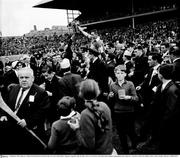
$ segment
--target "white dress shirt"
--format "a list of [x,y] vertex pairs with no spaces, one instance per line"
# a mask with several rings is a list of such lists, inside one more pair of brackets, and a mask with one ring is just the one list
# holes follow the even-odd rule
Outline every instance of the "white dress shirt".
[[[17,108],[15,112],[16,114],[19,109],[22,103],[30,89],[28,89],[24,91],[22,98],[20,102],[20,105],[18,109]],[[17,107],[17,104],[19,99],[22,92],[22,88],[20,88],[16,101],[15,107]]]

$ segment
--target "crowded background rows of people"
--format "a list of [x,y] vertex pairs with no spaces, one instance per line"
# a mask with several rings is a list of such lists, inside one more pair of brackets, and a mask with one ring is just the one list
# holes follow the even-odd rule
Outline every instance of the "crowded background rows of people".
[[[31,37],[17,37],[1,38],[2,48],[0,53],[5,56],[12,55],[20,55],[20,59],[13,61],[9,61],[8,57],[2,58],[0,70],[0,79],[1,93],[3,100],[23,119],[17,124],[23,127],[27,126],[35,131],[48,145],[44,152],[37,146],[30,148],[36,143],[24,135],[19,127],[3,124],[9,119],[4,117],[5,113],[1,112],[1,124],[3,136],[11,135],[9,130],[13,128],[19,133],[15,139],[12,135],[11,140],[17,142],[22,136],[21,148],[15,148],[14,142],[10,147],[7,143],[7,137],[2,138],[3,152],[22,153],[45,153],[78,154],[112,154],[116,150],[118,154],[141,153],[144,146],[150,146],[154,145],[158,154],[179,154],[179,137],[178,124],[180,113],[179,107],[180,91],[179,86],[180,78],[179,74],[180,70],[179,63],[180,59],[179,40],[179,31],[177,19],[172,19],[166,21],[148,22],[150,23],[136,25],[136,29],[129,28],[114,28],[102,30],[93,30],[89,33],[75,23],[74,24],[75,28],[73,34]],[[24,101],[21,104],[20,108],[16,109],[21,91],[25,88],[26,93],[23,100],[29,94],[29,100],[26,107]],[[112,123],[115,127],[121,144],[121,148],[114,143],[111,137]],[[85,119],[77,118],[74,125],[65,119],[69,119],[72,111],[78,112]],[[74,97],[77,106],[70,106],[71,102],[61,103],[64,96]],[[66,127],[62,120],[66,120],[68,134],[61,133],[61,127]],[[75,139],[79,139],[82,148],[76,150],[72,150],[78,144]],[[56,110],[64,104],[62,110]],[[73,135],[76,130],[77,138]],[[14,101],[13,95],[18,99]],[[25,85],[29,82],[28,89]],[[68,105],[71,109],[66,109]],[[69,144],[72,140],[74,144]],[[60,115],[61,121],[58,122]],[[27,142],[28,146],[24,146]],[[60,139],[64,137],[67,139]]]

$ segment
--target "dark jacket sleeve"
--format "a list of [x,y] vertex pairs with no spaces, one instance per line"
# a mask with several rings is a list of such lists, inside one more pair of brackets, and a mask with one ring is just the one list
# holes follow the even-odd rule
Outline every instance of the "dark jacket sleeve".
[[72,58],[73,52],[71,48],[72,44],[72,39],[70,39],[68,43],[68,46],[64,55],[64,58],[68,58],[71,62]]
[[27,126],[31,128],[36,128],[36,125],[38,128],[39,124],[41,127],[42,125],[43,124],[47,113],[50,106],[50,103],[49,98],[46,92],[44,91],[42,92],[37,93],[37,95],[35,99],[35,103],[34,108],[31,109],[32,114],[26,118],[25,119],[27,123]]

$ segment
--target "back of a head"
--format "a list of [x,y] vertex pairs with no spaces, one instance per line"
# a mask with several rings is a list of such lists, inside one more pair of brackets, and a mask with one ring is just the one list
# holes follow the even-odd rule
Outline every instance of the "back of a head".
[[160,67],[158,69],[159,73],[163,76],[163,78],[167,80],[172,79],[172,77],[173,65],[171,64],[164,64],[160,65]]
[[86,79],[86,80],[81,82],[80,89],[80,93],[79,95],[86,100],[90,100],[95,99],[99,96],[100,92],[99,86],[97,82],[95,80],[91,79]]
[[180,57],[180,49],[178,45],[177,45],[170,47],[169,52],[170,56],[171,54],[175,56]]
[[129,57],[131,57],[132,53],[128,50],[125,50],[123,55]]
[[63,98],[59,100],[57,104],[58,114],[61,116],[66,116],[70,114],[71,110],[75,108],[76,102],[76,100],[72,97],[68,96],[64,96]]
[[91,48],[87,49],[89,50],[89,54],[91,54],[95,56],[96,57],[98,57],[100,53],[95,49]]

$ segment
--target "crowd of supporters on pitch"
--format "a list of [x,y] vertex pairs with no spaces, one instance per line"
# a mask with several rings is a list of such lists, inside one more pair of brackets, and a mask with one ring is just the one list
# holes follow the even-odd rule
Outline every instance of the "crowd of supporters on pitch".
[[[18,84],[18,77],[15,83],[13,75],[17,77],[15,72],[24,67],[30,67],[34,73],[34,83],[38,85],[46,91],[51,100],[51,105],[56,105],[58,100],[65,96],[69,96],[74,97],[78,105],[82,105],[82,101],[79,97],[77,88],[75,82],[81,82],[82,80],[91,79],[95,80],[99,86],[98,95],[91,98],[85,97],[86,105],[96,106],[93,99],[108,104],[107,112],[109,118],[109,107],[112,113],[112,122],[118,125],[117,129],[122,145],[122,153],[127,154],[132,153],[131,148],[141,153],[142,146],[149,145],[155,145],[160,151],[157,153],[178,153],[180,145],[176,146],[172,141],[180,142],[178,126],[176,124],[179,120],[180,113],[178,101],[180,93],[178,87],[180,79],[179,74],[179,61],[180,57],[179,50],[179,31],[177,19],[173,19],[166,21],[151,22],[144,24],[137,24],[135,29],[128,27],[124,27],[87,31],[80,27],[71,34],[47,36],[25,37],[27,36],[17,37],[1,38],[2,45],[1,54],[9,56],[16,54],[23,54],[18,60],[7,63],[2,63],[0,68],[1,72],[1,80],[0,87],[10,91],[14,84]],[[45,126],[46,136],[45,141],[48,142],[50,135],[52,124],[57,118],[50,118],[49,123],[46,119]],[[103,126],[104,121],[96,110],[98,109],[93,109],[100,120],[100,126]],[[122,101],[118,94],[121,89],[125,90]],[[56,78],[54,89],[52,89],[52,78]],[[54,113],[58,109],[52,109],[52,111],[48,111],[54,117]],[[115,119],[114,115],[122,118],[120,122]],[[66,74],[71,74],[70,80],[67,81]],[[78,107],[76,110],[80,113],[84,110]],[[172,87],[167,92],[166,86]],[[5,100],[6,100],[6,93],[2,93]],[[114,151],[110,143],[111,149],[109,153]],[[127,133],[130,139],[125,138]],[[159,104],[162,109],[155,106]],[[164,89],[160,90],[160,84]],[[117,146],[113,144],[115,149],[117,150]],[[57,100],[53,99],[57,95]],[[110,123],[108,128],[112,128]],[[128,141],[132,142],[130,146]],[[57,93],[61,90],[60,95]],[[162,92],[166,88],[166,92]],[[117,151],[120,155],[121,151]],[[122,78],[122,83],[119,82]]]

